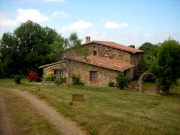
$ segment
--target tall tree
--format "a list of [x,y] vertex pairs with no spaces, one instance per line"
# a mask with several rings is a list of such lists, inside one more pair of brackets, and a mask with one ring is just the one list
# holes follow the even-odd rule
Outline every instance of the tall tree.
[[16,45],[18,41],[17,40],[14,36],[13,34],[9,33],[5,33],[2,38],[1,47],[0,54],[1,52],[1,65],[0,70],[2,77],[8,77],[6,76],[10,77],[10,75],[14,74],[14,73],[18,67],[19,66],[15,63],[17,63],[19,58],[17,54],[18,53],[18,49]]
[[50,55],[48,55],[51,60],[53,60],[57,61],[62,59],[62,53],[64,49],[63,46],[64,42],[64,38],[63,37],[62,38],[60,34],[59,36],[57,36],[53,44],[50,45],[52,50],[49,54]]
[[163,91],[167,94],[169,93],[170,88],[172,88],[172,86],[177,85],[178,78],[180,78],[180,54],[179,56],[180,50],[180,43],[170,38],[167,40],[166,40],[161,44],[160,49],[158,55],[157,61],[156,62],[152,68],[152,72],[157,76],[158,80],[158,84]]
[[139,48],[139,49],[144,51],[146,54],[146,51],[149,51],[150,49],[153,45],[153,44],[149,42],[146,42],[142,44]]
[[37,68],[41,65],[49,63],[55,61],[51,59],[50,60],[48,55],[51,51],[52,50],[50,46],[58,35],[58,33],[54,30],[48,27],[41,27],[40,25],[29,20],[29,21],[26,22],[21,24],[17,29],[15,29],[13,33],[4,33],[1,42],[2,49],[0,50],[2,55],[1,54],[1,58],[2,64],[1,71],[4,77],[9,77],[14,74],[22,74],[26,75],[28,72],[32,70],[37,72],[41,74],[40,70]]

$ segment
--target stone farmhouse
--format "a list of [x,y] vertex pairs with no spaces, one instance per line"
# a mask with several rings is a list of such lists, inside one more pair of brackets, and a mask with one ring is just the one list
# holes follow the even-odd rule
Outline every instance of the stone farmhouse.
[[64,76],[67,78],[71,77],[70,76],[67,71],[71,69],[71,73],[75,74],[76,75],[80,75],[81,79],[85,84],[87,86],[98,86],[105,87],[109,85],[107,84],[111,81],[115,82],[115,78],[119,72],[125,73],[124,74],[124,75],[129,77],[131,81],[137,74],[137,72],[136,74],[138,63],[140,62],[143,51],[135,48],[133,48],[119,44],[114,42],[102,41],[91,41],[89,36],[87,36],[86,39],[86,43],[82,44],[82,47],[87,47],[89,50],[89,54],[86,59],[77,55],[74,56],[69,59],[65,58],[65,56],[63,60],[53,63],[41,66],[38,68],[43,68],[43,76],[45,76],[50,71],[54,73],[57,77],[61,77]]

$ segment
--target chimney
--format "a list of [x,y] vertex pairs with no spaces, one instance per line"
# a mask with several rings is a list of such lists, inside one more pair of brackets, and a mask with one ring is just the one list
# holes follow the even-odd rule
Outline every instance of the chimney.
[[91,42],[90,39],[92,37],[87,36],[86,39],[86,43],[90,43]]

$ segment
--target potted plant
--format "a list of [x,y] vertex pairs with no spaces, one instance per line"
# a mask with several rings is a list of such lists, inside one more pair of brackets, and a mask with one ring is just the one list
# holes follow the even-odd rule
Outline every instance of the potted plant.
[[36,72],[32,72],[32,70],[26,78],[30,81],[33,82],[37,82],[37,81],[39,78]]
[[13,79],[14,79],[15,83],[16,84],[20,84],[21,77],[19,76],[21,75],[15,75]]

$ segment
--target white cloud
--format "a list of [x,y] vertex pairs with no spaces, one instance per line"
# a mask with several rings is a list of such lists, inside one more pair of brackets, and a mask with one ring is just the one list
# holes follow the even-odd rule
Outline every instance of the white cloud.
[[16,20],[12,20],[5,16],[6,15],[2,12],[0,12],[0,26],[13,26],[17,25],[17,24]]
[[106,22],[105,25],[106,28],[123,28],[128,27],[128,24],[124,23],[118,24],[115,22]]
[[79,20],[79,21],[72,23],[67,27],[63,26],[60,30],[60,33],[74,32],[75,31],[79,33],[80,31],[82,33],[83,32],[87,29],[93,26],[90,22],[86,22],[82,20]]
[[60,12],[56,11],[52,14],[52,17],[67,18],[70,16],[70,15],[66,13],[63,11],[58,11]]
[[87,29],[93,26],[90,22],[86,22],[82,20],[80,20],[78,21],[73,23],[69,25],[69,29],[74,30],[75,30],[79,31],[80,29],[80,31],[84,29]]
[[144,34],[143,37],[147,38],[152,37],[155,35],[153,34]]
[[49,20],[49,18],[41,14],[38,10],[32,9],[28,9],[24,10],[20,8],[20,9],[17,10],[18,14],[17,18],[16,19],[17,21],[22,22],[27,22],[25,21],[30,20],[36,22],[44,22]]

